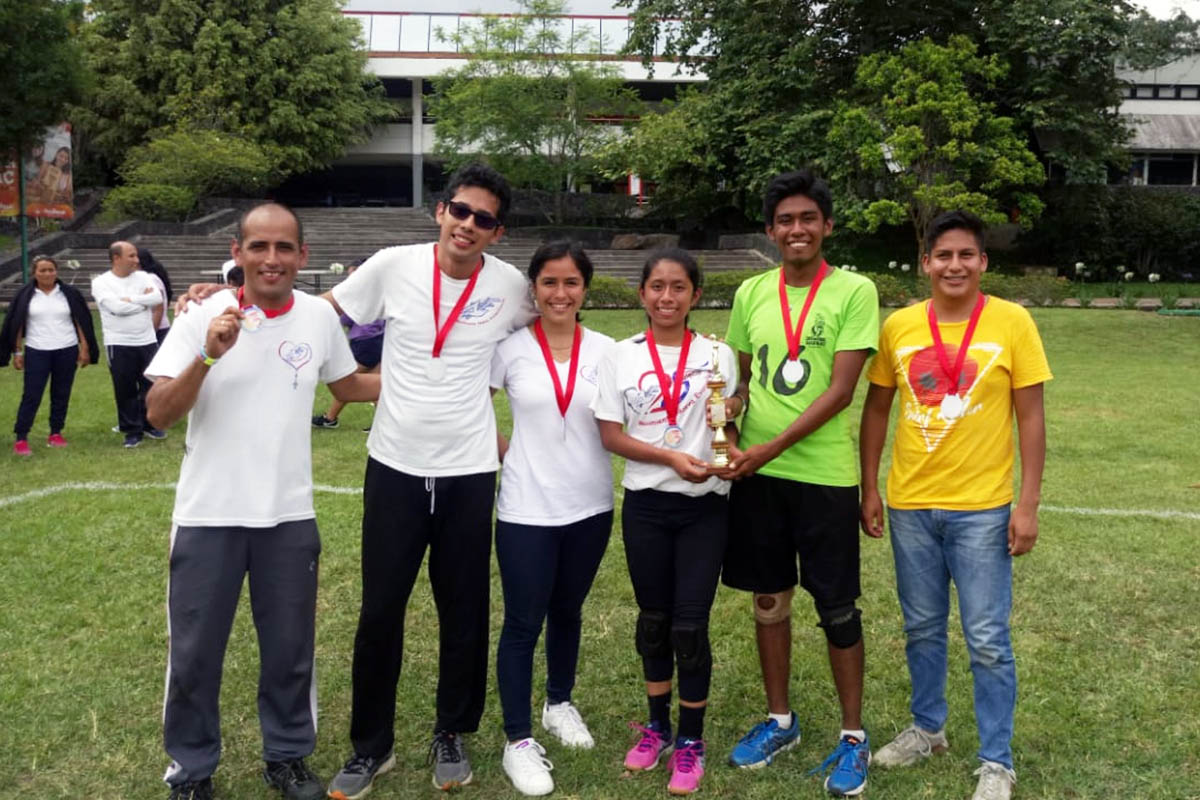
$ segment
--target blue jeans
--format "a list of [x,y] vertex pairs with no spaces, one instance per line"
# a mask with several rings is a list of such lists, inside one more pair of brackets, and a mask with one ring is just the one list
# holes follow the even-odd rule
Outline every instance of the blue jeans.
[[1016,697],[1016,675],[1009,625],[1012,597],[1011,557],[1007,551],[1007,534],[1010,510],[1008,505],[980,511],[912,510],[888,509],[899,598],[905,621],[906,653],[912,685],[911,709],[916,726],[931,732],[942,730],[949,714],[945,694],[947,671],[947,624],[949,612],[949,583],[953,579],[958,595],[960,614],[973,677],[975,713],[980,741],[979,758],[1012,768],[1011,744]]

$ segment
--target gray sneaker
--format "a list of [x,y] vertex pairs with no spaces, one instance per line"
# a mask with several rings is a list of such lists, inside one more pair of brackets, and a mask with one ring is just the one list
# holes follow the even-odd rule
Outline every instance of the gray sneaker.
[[462,737],[458,734],[445,731],[436,731],[431,744],[428,762],[434,766],[433,783],[435,787],[445,791],[471,783],[473,775]]
[[903,731],[894,739],[873,755],[872,760],[873,765],[884,767],[902,767],[911,765],[930,756],[934,753],[944,752],[950,748],[943,730],[932,734],[913,725]]
[[1010,800],[1012,787],[1016,781],[1015,772],[996,762],[983,761],[981,767],[973,773],[980,777],[972,800]]
[[385,756],[378,758],[363,756],[355,753],[332,780],[329,785],[327,795],[336,800],[357,800],[365,796],[370,790],[375,777],[392,769],[395,762],[393,752],[389,751]]

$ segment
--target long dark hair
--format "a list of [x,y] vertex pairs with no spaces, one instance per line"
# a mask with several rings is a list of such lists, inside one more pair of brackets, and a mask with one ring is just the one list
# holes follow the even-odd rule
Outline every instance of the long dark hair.
[[173,292],[171,282],[168,274],[165,268],[154,256],[148,249],[139,247],[137,249],[139,264],[141,269],[158,277],[162,282],[167,295],[166,299],[169,303],[173,298]]

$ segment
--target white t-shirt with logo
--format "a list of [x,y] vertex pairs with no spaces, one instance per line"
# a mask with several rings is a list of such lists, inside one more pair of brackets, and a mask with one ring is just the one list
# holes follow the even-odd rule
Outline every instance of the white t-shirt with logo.
[[[627,434],[638,440],[666,449],[663,438],[669,425],[662,392],[645,336],[643,332],[613,345],[601,365],[599,386],[591,407],[597,419],[624,424]],[[713,370],[713,346],[711,340],[695,335],[691,341],[681,390],[677,422],[684,434],[680,450],[708,463],[712,460],[711,444],[713,432],[707,425],[705,404],[711,393],[707,385]],[[728,494],[729,482],[713,476],[701,484],[683,480],[671,467],[628,459],[622,484],[628,490],[652,489],[697,496],[709,493]],[[719,342],[719,368],[726,383],[725,396],[731,394],[738,381],[737,364],[731,349]],[[658,345],[657,349],[664,370],[673,385],[681,348]]]
[[[513,266],[487,254],[470,298],[450,330],[440,354],[444,373],[436,381],[428,372],[435,336],[432,306],[434,247],[432,243],[381,249],[331,291],[343,311],[359,324],[386,317],[381,374],[381,395],[366,446],[372,458],[393,469],[415,476],[436,477],[494,472],[498,466],[495,417],[489,390],[490,365],[497,344],[512,332],[529,324],[535,315],[526,278]],[[444,326],[469,281],[451,278],[441,273],[440,324]]]
[[[573,523],[613,509],[611,457],[601,444],[597,422],[589,406],[596,392],[600,362],[614,342],[609,336],[583,329],[575,385],[565,417],[559,411],[555,390],[542,350],[533,332],[528,327],[518,330],[499,345],[492,362],[491,387],[505,390],[512,410],[513,433],[503,464],[496,512],[499,520],[528,525],[559,526]],[[555,362],[561,387],[565,393],[570,377],[570,364]]]
[[[336,382],[358,369],[333,307],[326,301],[297,291],[293,308],[279,317],[265,320],[257,331],[241,330],[233,347],[209,368],[188,418],[185,452],[176,493],[173,521],[180,526],[210,526],[273,527],[283,522],[313,518],[311,454],[311,417],[316,384]],[[233,292],[224,289],[179,316],[145,373],[149,377],[178,377],[199,355],[211,320],[238,302]]]

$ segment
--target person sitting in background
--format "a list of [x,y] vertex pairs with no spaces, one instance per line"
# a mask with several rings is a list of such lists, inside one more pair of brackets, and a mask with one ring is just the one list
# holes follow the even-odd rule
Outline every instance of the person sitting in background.
[[11,356],[14,369],[24,372],[24,386],[14,429],[16,441],[12,452],[26,457],[32,454],[27,441],[47,383],[51,385],[51,399],[48,446],[65,447],[67,443],[61,434],[65,421],[76,368],[97,363],[99,350],[91,316],[81,292],[57,279],[57,262],[48,256],[40,255],[33,258],[33,278],[13,297],[0,330],[0,366],[7,365]]

